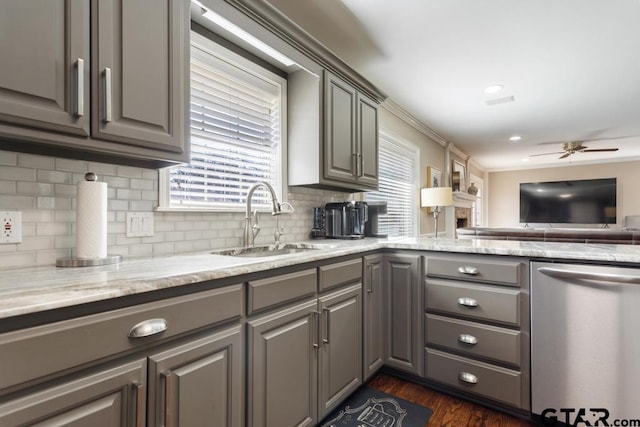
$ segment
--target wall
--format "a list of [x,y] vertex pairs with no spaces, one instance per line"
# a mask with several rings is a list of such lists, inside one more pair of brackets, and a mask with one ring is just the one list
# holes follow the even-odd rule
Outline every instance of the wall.
[[637,186],[639,175],[640,161],[605,164],[574,166],[489,173],[489,198],[488,203],[489,218],[488,227],[503,227],[522,226],[519,222],[519,183],[524,182],[553,181],[573,179],[617,178],[618,191],[617,196],[617,227],[622,227],[625,215],[640,215],[640,199],[637,195]]
[[[91,162],[0,151],[0,210],[20,210],[23,217],[23,239],[21,244],[0,245],[0,268],[20,267],[55,264],[56,258],[71,257],[75,246],[75,205],[76,185],[88,170],[97,173],[108,185],[108,253],[122,255],[128,258],[175,254],[240,246],[244,223],[244,213],[154,212],[155,235],[151,237],[126,238],[126,211],[152,212],[158,205],[158,171],[154,170]],[[286,228],[282,241],[295,241],[308,239],[312,224],[312,208],[333,201],[347,200],[350,194],[290,187],[287,200],[297,209],[293,214],[280,216],[278,223]],[[265,214],[260,216],[261,233],[257,236],[256,245],[273,243],[274,218]]]

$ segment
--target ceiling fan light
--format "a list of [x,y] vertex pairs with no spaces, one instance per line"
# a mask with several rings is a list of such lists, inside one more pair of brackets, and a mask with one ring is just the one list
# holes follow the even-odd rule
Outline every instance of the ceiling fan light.
[[500,91],[505,87],[502,85],[496,84],[488,86],[484,89],[484,93],[489,94],[495,93]]

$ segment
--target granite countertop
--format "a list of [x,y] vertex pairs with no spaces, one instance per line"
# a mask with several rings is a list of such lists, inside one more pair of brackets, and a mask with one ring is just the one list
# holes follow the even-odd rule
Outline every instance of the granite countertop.
[[430,238],[408,239],[366,239],[355,241],[326,240],[309,242],[321,249],[273,257],[254,258],[213,255],[208,252],[126,260],[117,265],[94,267],[70,268],[59,268],[52,266],[2,270],[0,277],[0,319],[146,292],[222,278],[235,276],[386,248],[399,249],[502,255],[571,260],[583,260],[609,262],[640,263],[640,246],[628,245],[561,243],[514,241],[434,239]]

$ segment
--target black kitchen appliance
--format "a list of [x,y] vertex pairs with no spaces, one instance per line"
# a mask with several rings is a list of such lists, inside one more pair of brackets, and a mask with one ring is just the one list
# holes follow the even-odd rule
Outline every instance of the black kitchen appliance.
[[387,214],[387,202],[382,201],[378,202],[367,202],[368,208],[368,219],[365,225],[365,237],[373,237],[386,238],[388,234],[383,234],[379,233],[379,216]]
[[350,202],[328,203],[325,206],[325,237],[339,239],[357,239],[365,237],[365,225],[368,219],[368,207],[366,202],[362,202],[348,201]]
[[313,227],[311,231],[311,238],[325,238],[325,209],[322,207],[313,207]]

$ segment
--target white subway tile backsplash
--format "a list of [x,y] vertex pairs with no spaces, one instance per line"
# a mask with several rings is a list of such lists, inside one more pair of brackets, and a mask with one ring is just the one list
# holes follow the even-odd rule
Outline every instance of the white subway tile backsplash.
[[[84,174],[89,171],[99,175],[99,180],[108,184],[108,253],[127,257],[145,257],[241,246],[244,223],[244,211],[225,213],[197,212],[153,212],[155,233],[152,237],[126,238],[126,215],[127,211],[152,212],[158,204],[159,173],[155,170],[10,152],[0,151],[0,210],[21,210],[23,214],[23,243],[15,245],[0,245],[0,268],[23,267],[35,265],[53,265],[56,258],[72,256],[75,246],[76,184],[84,179]],[[308,238],[311,222],[311,208],[328,202],[348,199],[349,194],[291,187],[287,200],[295,206],[296,212],[279,217],[279,224],[285,227],[284,241],[294,241]],[[267,213],[260,213],[261,231],[256,242],[260,244],[272,244],[275,219]]]

